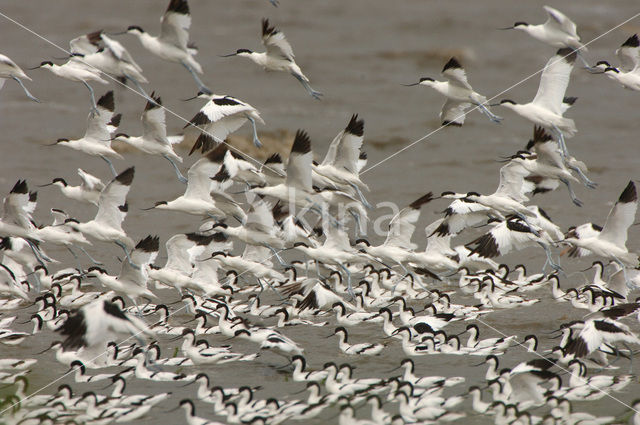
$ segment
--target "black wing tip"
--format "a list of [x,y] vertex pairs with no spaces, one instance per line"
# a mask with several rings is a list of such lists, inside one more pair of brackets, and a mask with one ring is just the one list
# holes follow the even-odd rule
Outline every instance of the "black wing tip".
[[190,13],[188,4],[186,0],[171,0],[168,6],[167,11],[167,12],[171,12],[188,15]]
[[117,181],[121,184],[127,186],[131,185],[132,182],[134,177],[135,171],[135,167],[130,167],[118,175],[115,179]]
[[482,257],[487,258],[494,258],[500,256],[499,247],[495,239],[491,233],[488,233],[484,235],[464,246],[470,249],[470,245],[477,244],[476,248],[473,248],[471,254],[477,254]]
[[222,183],[230,179],[230,175],[227,170],[226,166],[224,164],[220,167],[219,171],[210,179],[219,183]]
[[[220,144],[204,156],[210,161],[216,163],[222,163],[226,154],[227,150],[228,150],[226,144]],[[203,146],[203,152],[207,152],[206,151]]]
[[187,238],[189,240],[200,246],[205,245],[205,246],[209,244],[214,238],[214,235],[209,235],[209,236],[198,233],[192,232],[190,233],[186,233],[185,235]]
[[98,46],[101,40],[101,35],[103,31],[102,29],[89,33],[87,33],[86,36],[89,42],[93,45]]
[[455,57],[451,57],[447,63],[443,66],[442,73],[443,73],[449,69],[463,69],[462,65],[460,63]]
[[629,181],[628,185],[626,186],[624,190],[621,194],[618,201],[620,203],[629,203],[636,202],[637,200],[637,194],[635,185],[633,181]]
[[271,26],[269,21],[267,18],[263,18],[261,22],[262,22],[262,33],[263,37],[269,36],[277,33],[279,31],[273,26]]
[[542,216],[546,219],[551,222],[553,222],[553,221],[546,211],[543,209],[539,207],[538,206],[538,210],[541,216]]
[[271,155],[265,160],[264,164],[270,164],[283,163],[282,159],[279,153],[275,153]]
[[547,142],[553,140],[553,137],[548,133],[546,131],[543,127],[539,126],[534,126],[533,140],[533,144]]
[[573,97],[565,96],[563,99],[563,103],[570,105],[574,105],[578,97]]
[[508,229],[515,232],[526,233],[533,233],[532,229],[518,218],[516,219],[509,219],[506,221],[506,225]]
[[367,153],[365,151],[361,151],[359,157],[360,160],[367,160],[368,158]]
[[445,126],[462,127],[463,125],[464,124],[455,121],[445,120],[443,120],[441,126]]
[[67,320],[55,331],[67,337],[62,343],[63,350],[73,350],[87,345],[87,342],[85,338],[85,334],[87,330],[84,315],[83,313],[76,311],[67,318]]
[[295,137],[294,142],[291,149],[291,154],[297,153],[298,154],[305,154],[311,152],[311,142],[309,137],[305,130],[297,130]]
[[640,47],[640,41],[637,34],[634,34],[625,41],[621,46],[622,47],[629,47],[631,48]]
[[348,124],[345,129],[345,132],[352,134],[359,137],[362,137],[364,133],[364,120],[358,118],[358,114],[353,114]]
[[112,89],[105,94],[98,100],[97,105],[112,112],[113,112],[115,108],[114,95]]
[[136,249],[141,250],[145,252],[155,252],[159,251],[159,237],[157,236],[148,235],[148,236],[139,241],[135,248]]
[[445,237],[449,235],[450,234],[450,230],[447,222],[443,221],[432,233],[432,234],[428,236],[430,237],[434,235],[441,237]]
[[409,207],[417,210],[421,208],[421,206],[433,200],[433,194],[432,192],[428,192],[428,193],[422,196],[410,204]]
[[119,127],[121,121],[122,115],[123,114],[119,113],[114,115],[108,125],[115,127]]
[[152,100],[148,100],[145,106],[144,111],[146,111],[150,110],[154,108],[158,108],[162,105],[162,101],[160,95],[156,96],[155,90],[154,92],[152,92],[150,96]]
[[218,98],[213,98],[211,101],[215,104],[221,106],[232,106],[241,104],[241,102],[229,96],[226,96]]
[[572,64],[574,63],[577,57],[577,51],[572,48],[567,47],[559,49],[556,53],[556,55],[561,57],[569,63]]
[[11,193],[24,194],[28,193],[28,187],[26,181],[27,180],[18,180],[13,187],[10,192]]
[[419,274],[430,277],[436,280],[441,281],[441,278],[436,274],[430,270],[424,267],[416,267],[418,268],[414,268],[414,271]]
[[121,309],[116,304],[109,301],[104,300],[103,303],[103,308],[106,313],[113,316],[123,320],[129,321],[129,319]]
[[182,128],[184,129],[190,126],[197,126],[209,124],[211,123],[211,121],[207,115],[201,111],[200,111]]

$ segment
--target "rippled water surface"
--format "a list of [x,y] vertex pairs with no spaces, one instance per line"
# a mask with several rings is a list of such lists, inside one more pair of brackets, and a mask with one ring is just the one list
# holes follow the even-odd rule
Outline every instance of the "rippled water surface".
[[[266,123],[261,132],[308,130],[317,160],[353,112],[365,118],[365,146],[371,168],[362,177],[372,190],[368,197],[373,204],[390,201],[403,206],[430,190],[437,194],[444,190],[492,192],[498,184],[499,157],[523,148],[531,134],[531,126],[509,111],[496,109],[505,119],[501,125],[493,124],[478,112],[471,112],[463,128],[439,128],[438,114],[444,99],[424,87],[402,87],[425,75],[437,78],[444,63],[455,54],[466,67],[471,85],[486,96],[526,102],[536,94],[540,70],[555,51],[521,33],[495,30],[521,20],[535,23],[544,21],[543,2],[482,1],[282,0],[276,9],[265,0],[190,0],[193,17],[191,36],[200,49],[197,58],[205,69],[204,80],[216,93],[232,94],[259,109]],[[640,161],[638,142],[640,94],[623,89],[602,75],[592,75],[576,66],[566,95],[579,97],[567,115],[575,120],[579,133],[568,142],[572,154],[588,164],[593,179],[599,183],[597,190],[575,187],[584,207],[575,207],[564,189],[534,198],[562,228],[588,221],[603,224],[610,207],[628,181],[637,178]],[[62,80],[43,70],[33,70],[28,87],[43,103],[31,103],[14,82],[8,81],[0,93],[0,193],[6,194],[18,178],[26,178],[32,188],[60,176],[76,183],[78,166],[106,180],[110,172],[102,161],[58,146],[44,146],[61,137],[76,138],[83,134],[88,106],[87,90],[79,84]],[[1,1],[1,51],[25,68],[62,56],[70,38],[102,28],[113,32],[135,24],[156,35],[166,2],[147,0],[128,1],[36,0],[17,2]],[[164,160],[129,151],[116,167],[136,166],[136,176],[129,196],[130,211],[123,226],[134,239],[157,233],[163,243],[175,233],[195,230],[200,221],[190,216],[141,209],[156,201],[175,197],[183,189]],[[616,61],[614,50],[640,27],[637,19],[610,30],[640,11],[637,1],[590,1],[552,3],[576,21],[583,41],[595,40],[589,47],[586,59]],[[149,55],[131,35],[119,38],[142,67],[149,81],[148,90],[156,90],[174,115],[167,118],[169,133],[177,133],[202,105],[200,101],[182,102],[197,92],[189,74],[181,67]],[[242,58],[218,58],[239,48],[260,49],[260,20],[268,16],[290,39],[298,62],[315,87],[326,95],[322,101],[313,101],[293,78],[284,74],[266,73]],[[351,359],[338,352],[336,338],[324,339],[332,326],[323,328],[294,327],[283,331],[303,346],[310,366],[318,369],[326,360],[355,363],[357,377],[388,376],[404,355],[394,339],[377,358]],[[261,385],[258,397],[302,397],[289,395],[305,387],[273,367],[283,365],[283,358],[264,352],[257,362],[184,369],[188,372],[205,371],[218,386]],[[533,293],[544,301],[531,307],[497,312],[486,317],[485,322],[506,335],[523,335],[556,329],[560,323],[581,317],[583,312],[552,301],[547,290]],[[465,375],[467,382],[447,392],[458,395],[471,385],[483,384],[484,368],[471,367],[479,358],[442,355],[416,358],[418,374]],[[183,412],[163,413],[184,397],[195,397],[195,387],[131,382],[128,392],[173,391],[173,397],[139,423],[180,423]],[[62,198],[56,188],[40,188],[36,220],[49,223],[48,208],[62,208],[83,221],[91,218],[95,211]],[[138,118],[145,101],[126,89],[116,88],[116,110],[123,113],[122,131],[136,135],[142,130]],[[29,376],[32,391],[57,379],[66,369],[50,353],[42,355]],[[46,330],[16,347],[0,346],[2,357],[28,357],[45,348],[58,336]],[[576,403],[574,407],[598,414],[619,414],[626,408],[606,397],[598,402]],[[537,272],[544,261],[541,250],[531,249],[504,258],[510,264],[524,263]],[[424,248],[423,226],[434,220],[447,204],[439,200],[425,207],[414,240]],[[92,251],[106,263],[110,272],[117,274],[119,249],[97,244]],[[377,341],[382,335],[378,326],[357,326],[349,334],[354,341]],[[512,348],[502,361],[505,367],[533,357],[520,348]],[[627,403],[637,396],[640,387],[635,383],[615,397]],[[567,273],[582,269],[591,262],[562,261]],[[64,264],[73,264],[68,253],[50,248],[48,252]],[[637,225],[630,229],[629,249],[640,249]],[[465,423],[485,423],[490,420],[473,415],[467,402],[461,409],[470,413]],[[561,280],[566,287],[583,284],[584,278],[578,274]],[[255,346],[241,342],[232,343],[235,351],[251,352]],[[165,355],[171,355],[178,343],[161,340]],[[197,404],[198,415],[211,416],[208,405]],[[43,391],[52,393],[61,382],[74,382],[66,376]],[[431,135],[388,160],[384,160],[427,134]],[[447,328],[452,334],[465,328],[459,322]],[[557,343],[540,335],[545,350]],[[482,325],[483,338],[499,334]],[[475,303],[470,297],[454,297],[454,302]],[[166,303],[178,300],[176,293],[167,292]],[[19,312],[20,320],[28,318],[33,309]],[[174,323],[184,322],[190,316],[178,314]],[[243,127],[238,134],[250,137],[250,127]],[[210,337],[210,342],[222,344],[223,337]],[[79,392],[102,386],[77,386]],[[314,423],[337,422],[327,416]],[[108,88],[93,84],[99,95]],[[458,242],[467,242],[473,235],[466,234]],[[197,158],[186,158],[184,169]],[[6,19],[18,21],[29,31]],[[163,249],[157,262],[163,265]]]

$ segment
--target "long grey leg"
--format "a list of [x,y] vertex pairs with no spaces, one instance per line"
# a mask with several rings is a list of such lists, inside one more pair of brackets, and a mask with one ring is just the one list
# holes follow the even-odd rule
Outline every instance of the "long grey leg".
[[563,270],[561,266],[559,265],[553,260],[551,252],[548,246],[541,242],[537,242],[545,251],[547,257],[547,261],[550,267],[554,269],[557,273]]
[[554,125],[553,128],[558,138],[558,143],[561,149],[561,155],[564,161],[566,162],[567,158],[569,155],[564,136],[562,132],[558,127]]
[[111,171],[115,178],[118,175],[112,163],[108,158],[103,155],[100,155],[100,156],[109,166]]
[[90,97],[92,106],[92,110],[91,110],[93,114],[98,113],[97,106],[95,99],[95,97],[94,92],[92,88],[87,82],[83,80],[83,84],[87,87],[90,93]]
[[132,77],[125,73],[124,74],[125,78],[132,82],[136,87],[144,96],[149,101],[155,104],[155,101],[148,95],[144,89],[136,79]]
[[182,60],[180,63],[190,72],[195,81],[199,88],[199,90],[207,94],[213,94],[213,93],[201,80],[198,76],[196,72],[192,69],[192,67]]
[[480,108],[480,109],[491,121],[499,124],[503,119],[503,118],[494,114],[483,104],[479,102],[474,104]]
[[594,182],[589,179],[580,168],[570,164],[566,164],[569,169],[576,172],[581,179],[587,188],[593,189],[597,187],[597,183]]
[[590,66],[584,57],[581,51],[582,50],[576,49],[575,52],[576,52],[578,57],[584,65],[584,69],[592,73],[602,73],[596,68],[594,68]]
[[351,274],[347,268],[344,265],[340,264],[339,265],[345,273],[347,276],[347,291],[349,295],[350,295],[352,300],[355,299],[355,294],[352,287],[351,278]]
[[177,165],[168,155],[164,154],[163,153],[163,157],[170,162],[174,169],[178,179],[181,183],[186,184],[187,184],[188,180],[187,178],[182,175]]
[[130,255],[126,246],[120,241],[114,241],[116,245],[117,245],[122,248],[126,256],[127,260],[132,267],[138,270],[142,269],[141,268],[140,266],[134,263],[131,259]]
[[80,249],[94,264],[98,265],[102,265],[104,264],[94,259],[83,247],[79,246],[78,245],[78,249]]
[[540,234],[535,228],[529,221],[524,214],[520,213],[516,213],[517,216],[521,219],[527,224],[531,231],[535,236],[540,237]]
[[81,272],[83,269],[81,262],[80,264],[79,258],[71,248],[72,247],[67,246],[68,251],[70,252],[76,261],[79,269]]
[[322,93],[314,90],[306,80],[299,75],[295,73],[291,73],[303,86],[311,96],[315,99],[320,100],[323,95]]
[[[275,292],[282,301],[286,301],[286,298],[283,297],[278,290],[277,291],[268,280],[265,280],[265,282],[269,287],[269,288]],[[259,283],[262,280],[258,279],[257,279]],[[260,284],[262,288],[262,283],[260,283]]]
[[279,254],[274,248],[267,244],[263,244],[263,246],[269,249],[274,255],[278,261],[282,266],[287,267],[292,266],[289,264],[285,263]]
[[365,207],[368,209],[373,209],[373,206],[367,201],[359,187],[355,184],[351,183],[350,184],[353,188]]
[[622,268],[624,279],[625,277],[625,282],[628,288],[632,290],[636,288],[635,287],[630,281],[627,274],[626,269],[627,268],[622,261],[615,257],[614,256],[614,261]]
[[403,269],[406,274],[404,275],[407,276],[411,276],[414,282],[418,283],[418,285],[429,292],[431,292],[422,281],[420,277],[416,275],[413,271],[409,270],[404,264],[400,263],[398,263]]
[[579,200],[575,194],[571,186],[569,181],[566,179],[562,179],[561,177],[560,181],[564,184],[566,185],[573,203],[579,207],[582,207],[583,205],[582,201]]
[[12,76],[12,80],[13,78],[22,88],[28,98],[38,103],[41,101],[34,96],[33,96],[24,85],[20,79],[14,76]]
[[257,133],[256,124],[254,118],[248,115],[246,115],[247,119],[249,120],[252,125],[253,133],[253,142],[256,147],[260,148],[263,146],[261,142],[258,137]]

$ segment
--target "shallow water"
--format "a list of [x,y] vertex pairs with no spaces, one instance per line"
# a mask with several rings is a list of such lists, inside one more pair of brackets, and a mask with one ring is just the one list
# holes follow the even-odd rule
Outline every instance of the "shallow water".
[[[419,87],[401,87],[423,76],[438,77],[443,64],[454,53],[466,67],[471,85],[485,96],[526,101],[535,95],[539,78],[532,74],[542,68],[554,50],[520,33],[494,30],[520,20],[540,23],[545,17],[541,1],[430,2],[403,0],[394,2],[378,0],[326,1],[282,0],[279,9],[261,0],[190,1],[193,18],[191,37],[200,48],[198,58],[205,71],[204,81],[217,93],[232,94],[258,108],[266,122],[262,131],[307,129],[317,159],[321,159],[330,141],[355,112],[365,119],[365,145],[371,169],[362,176],[372,190],[368,198],[374,205],[387,200],[403,206],[430,190],[437,194],[444,190],[492,192],[498,183],[499,156],[508,155],[525,146],[532,126],[508,111],[494,109],[506,119],[497,126],[477,112],[471,112],[463,128],[439,128],[437,116],[444,100],[435,92]],[[567,115],[575,120],[580,133],[568,142],[571,153],[588,164],[591,178],[600,184],[596,190],[575,186],[584,208],[574,207],[564,189],[534,198],[562,228],[588,221],[603,224],[610,207],[630,178],[637,178],[638,94],[621,88],[605,77],[575,69],[566,95],[580,97]],[[76,168],[81,167],[106,180],[111,175],[103,162],[64,148],[43,146],[61,137],[76,138],[84,132],[88,103],[87,90],[79,84],[59,79],[44,70],[33,70],[27,86],[43,103],[31,103],[14,82],[7,82],[0,93],[1,193],[7,193],[18,178],[26,178],[32,189],[60,175],[77,184]],[[159,31],[158,19],[167,3],[149,0],[96,2],[73,0],[53,2],[37,0],[26,2],[4,2],[0,11],[64,49],[71,38],[101,28],[113,32],[137,24],[154,34]],[[130,211],[123,226],[135,240],[156,233],[164,243],[172,234],[195,230],[199,219],[170,213],[140,211],[155,201],[174,197],[183,189],[164,160],[128,151],[124,160],[116,163],[118,170],[134,164],[137,172],[130,196]],[[291,76],[264,72],[241,58],[218,58],[241,47],[259,50],[260,17],[268,17],[291,40],[298,62],[314,87],[325,94],[323,101],[313,101]],[[120,37],[152,83],[145,88],[158,91],[169,109],[188,121],[202,105],[199,101],[181,102],[197,90],[187,72],[179,65],[167,63],[146,53],[132,36]],[[293,328],[284,332],[304,346],[309,366],[319,368],[326,360],[355,363],[357,377],[392,376],[385,372],[398,364],[403,355],[397,342],[391,342],[380,357],[356,360],[339,354],[336,339],[324,339],[330,328]],[[304,388],[271,367],[282,364],[282,358],[265,352],[256,363],[201,367],[221,386],[262,385],[258,398],[291,394]],[[581,317],[583,313],[550,300],[545,290],[534,293],[545,301],[531,307],[490,314],[485,322],[507,335],[522,335],[555,329],[562,322]],[[580,2],[553,4],[575,20],[584,42],[595,38],[639,12],[636,1],[626,0],[609,4],[591,0]],[[2,51],[25,69],[65,54],[48,43],[2,17]],[[471,367],[479,358],[442,355],[416,358],[417,374],[464,375],[468,381],[448,392],[455,395],[483,381],[484,368]],[[614,50],[630,35],[640,29],[637,18],[593,42],[586,56],[591,64],[600,59],[615,61]],[[49,223],[48,208],[57,206],[86,221],[95,211],[61,198],[56,188],[40,188],[37,221]],[[136,135],[141,130],[138,117],[145,103],[134,93],[118,88],[116,92],[116,110],[123,113],[122,131]],[[194,387],[178,388],[169,384],[153,384],[154,391],[174,391],[171,399],[139,423],[182,422],[182,412],[162,413],[182,398],[195,396]],[[45,330],[16,348],[1,346],[0,351],[6,357],[32,356],[58,337]],[[65,369],[46,353],[29,376],[33,390],[57,378]],[[574,404],[574,409],[600,414],[618,414],[626,408],[606,398],[596,402]],[[447,203],[439,201],[425,207],[414,240],[424,247],[423,225],[436,219]],[[532,249],[504,258],[511,265],[523,262],[536,272],[542,264],[540,250]],[[92,250],[117,274],[119,249],[97,245]],[[379,337],[377,326],[357,326],[349,333],[354,342]],[[513,365],[532,356],[514,347],[502,360],[503,366]],[[626,403],[633,399],[640,388],[635,384],[615,396]],[[179,117],[167,117],[169,133],[179,132],[185,123]],[[431,136],[382,164],[374,165],[430,132]],[[591,261],[562,261],[568,273],[581,269]],[[629,249],[639,250],[638,226],[630,228]],[[70,255],[52,248],[47,251],[64,264],[72,264]],[[147,383],[131,383],[128,392],[149,391]],[[564,287],[582,284],[581,275],[562,280]],[[235,351],[253,351],[253,346],[233,342]],[[163,342],[164,353],[171,353],[177,342]],[[490,420],[472,415],[465,422],[484,423]],[[44,391],[52,393],[59,383],[74,381],[69,376]],[[465,325],[453,324],[446,332],[460,332]],[[482,337],[498,335],[483,325]],[[197,405],[199,415],[207,416],[207,405]],[[554,340],[541,339],[545,349],[554,345]],[[470,298],[456,297],[453,301],[471,303]],[[245,127],[238,134],[250,136],[250,128]],[[108,88],[93,85],[99,95]],[[184,170],[197,158],[186,158]],[[186,320],[187,316],[176,316],[174,324]],[[222,337],[211,337],[211,343],[221,343]],[[30,310],[18,314],[28,319]],[[78,392],[91,388],[77,385]],[[459,241],[471,240],[468,234]]]

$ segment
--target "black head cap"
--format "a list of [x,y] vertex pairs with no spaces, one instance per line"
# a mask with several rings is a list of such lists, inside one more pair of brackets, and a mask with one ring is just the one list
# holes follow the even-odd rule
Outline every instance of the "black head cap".
[[515,28],[519,26],[528,26],[529,24],[525,22],[521,21],[517,21],[519,22],[515,22],[513,26]]
[[127,31],[138,31],[142,33],[144,33],[144,31],[140,26],[132,25],[134,26],[129,26],[127,29]]
[[432,78],[430,77],[423,77],[419,79],[419,81],[420,83],[425,81],[429,81],[433,82],[436,81]]
[[47,65],[53,66],[53,63],[50,61],[43,61],[42,63],[41,61],[40,67]]
[[253,53],[252,51],[248,49],[243,48],[241,49],[237,49],[236,54],[245,53]]

